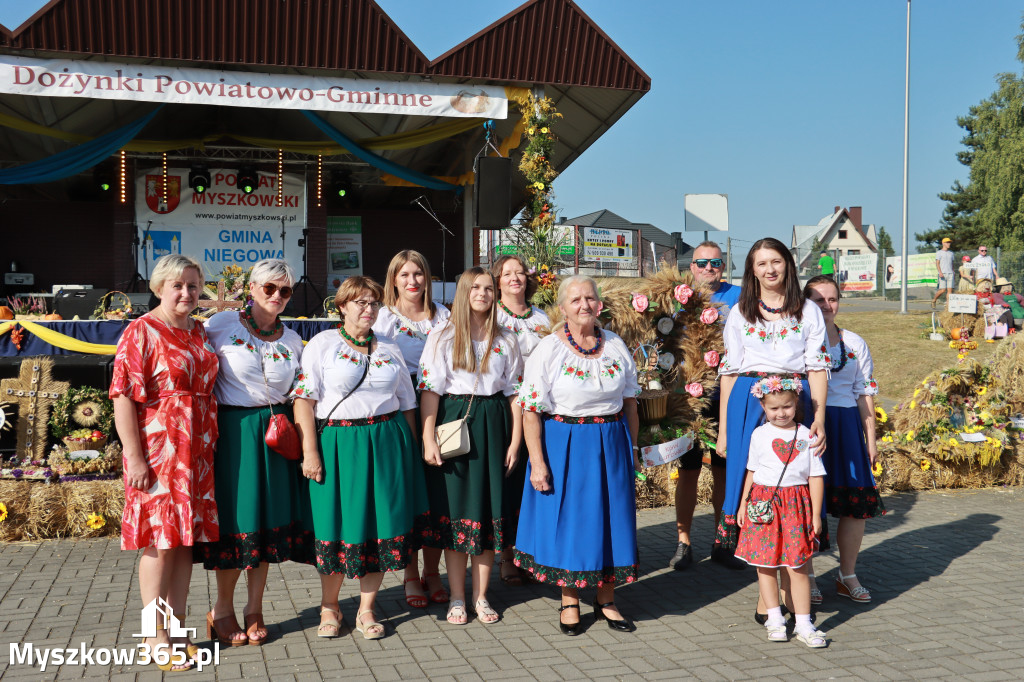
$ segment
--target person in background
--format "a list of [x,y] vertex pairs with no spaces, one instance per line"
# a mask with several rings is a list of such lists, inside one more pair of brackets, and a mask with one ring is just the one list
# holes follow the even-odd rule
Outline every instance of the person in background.
[[[537,288],[536,279],[530,277],[522,259],[514,255],[505,255],[498,259],[490,269],[497,283],[499,291],[497,316],[498,324],[514,334],[518,342],[524,363],[539,342],[541,333],[547,331],[550,321],[545,312],[529,303]],[[523,585],[523,576],[514,563],[513,547],[525,482],[526,463],[528,458],[524,443],[516,468],[505,479],[504,499],[512,522],[509,529],[508,544],[501,554],[500,565],[500,577],[503,583],[513,586]],[[522,409],[514,404],[513,409]]]
[[960,279],[958,283],[958,293],[974,293],[974,271],[971,265],[971,258],[968,256],[963,256],[961,265],[959,268]]
[[[702,464],[703,452],[700,445],[696,445],[678,460],[679,476],[675,492],[677,543],[676,550],[669,563],[669,567],[678,570],[684,570],[693,562],[690,532],[697,499],[697,488]],[[720,320],[723,325],[730,311],[739,301],[740,287],[721,280],[724,267],[720,245],[712,241],[705,241],[695,247],[690,267],[695,284],[710,289],[712,304],[718,305],[721,315]],[[725,491],[725,459],[712,451],[710,465],[713,479],[712,500],[717,528]],[[703,416],[714,419],[720,413],[719,390],[716,385],[703,412]]]
[[[218,437],[213,469],[220,526],[219,542],[196,544],[195,558],[208,570],[216,570],[217,599],[207,618],[208,635],[226,646],[262,645],[269,634],[263,620],[263,596],[270,564],[291,560],[306,562],[313,538],[302,530],[302,511],[306,498],[298,465],[268,447],[265,436],[272,413],[293,417],[289,392],[301,365],[302,341],[297,333],[285,327],[279,318],[293,293],[294,272],[284,260],[269,259],[258,262],[250,272],[249,301],[243,311],[221,311],[210,318],[205,329],[221,363],[214,394],[218,402]],[[234,609],[234,589],[242,571],[246,574],[248,600],[243,612],[244,630],[238,626]]]
[[834,278],[835,274],[835,260],[829,255],[827,251],[822,251],[818,263],[822,275],[827,275]]
[[942,239],[940,249],[936,254],[935,262],[938,275],[937,291],[931,302],[932,309],[936,308],[937,300],[945,293],[947,297],[947,303],[949,296],[952,292],[954,284],[954,255],[951,249],[951,239],[947,237]]
[[[451,313],[446,307],[432,299],[431,271],[425,257],[417,251],[407,249],[397,253],[389,264],[384,285],[383,304],[373,326],[374,334],[381,339],[393,341],[400,349],[413,386],[417,385],[417,372],[421,354],[431,329],[447,321]],[[426,546],[422,548],[424,569],[421,577],[417,560],[410,562],[404,573],[404,587],[407,605],[414,608],[426,608],[429,600],[435,603],[446,603],[450,600],[439,573],[441,550]],[[414,436],[420,441],[418,431],[420,419],[417,411],[414,427]]]
[[975,272],[975,281],[983,279],[987,279],[994,282],[999,276],[994,260],[988,254],[987,246],[983,245],[979,245],[978,250],[978,254],[970,261]]
[[581,633],[579,588],[597,587],[593,609],[596,621],[605,620],[611,629],[627,632],[634,628],[614,603],[614,588],[638,579],[634,475],[639,468],[637,397],[640,391],[632,355],[621,338],[597,325],[602,305],[594,279],[576,274],[561,281],[556,299],[565,321],[556,331],[543,339],[531,355],[519,393],[529,454],[528,481],[525,487],[517,537],[516,564],[529,571],[537,582],[561,586],[560,630],[571,637]]
[[[151,275],[150,288],[161,301],[157,307],[128,325],[118,342],[109,394],[113,402],[115,425],[123,446],[125,499],[121,530],[122,550],[143,550],[139,563],[139,588],[144,606],[162,598],[180,619],[185,619],[195,543],[219,540],[218,512],[214,492],[213,454],[218,432],[215,390],[219,361],[202,325],[189,317],[198,303],[203,284],[202,265],[190,257],[172,254],[161,257]],[[173,654],[169,662],[157,665],[163,670],[189,670],[199,649],[185,638],[170,638],[161,624],[151,646],[178,644],[186,646],[186,655]]]

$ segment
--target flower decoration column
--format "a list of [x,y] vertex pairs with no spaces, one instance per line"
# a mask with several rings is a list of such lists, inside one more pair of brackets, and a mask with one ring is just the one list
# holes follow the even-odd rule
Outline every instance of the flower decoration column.
[[533,260],[532,264],[554,267],[560,243],[552,232],[555,220],[552,184],[558,174],[552,166],[552,156],[556,139],[553,130],[555,121],[563,116],[557,112],[551,99],[546,97],[537,99],[532,92],[515,100],[526,122],[527,143],[518,168],[527,181],[528,202],[522,213],[521,224],[528,232],[529,244],[524,244],[520,254]]

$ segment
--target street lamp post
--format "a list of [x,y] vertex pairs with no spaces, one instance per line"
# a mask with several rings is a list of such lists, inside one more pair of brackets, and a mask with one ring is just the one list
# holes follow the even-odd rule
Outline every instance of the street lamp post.
[[908,313],[908,174],[909,113],[910,50],[910,34],[911,0],[907,0],[906,41],[905,103],[904,116],[904,149],[903,182],[902,242],[901,271],[901,313]]

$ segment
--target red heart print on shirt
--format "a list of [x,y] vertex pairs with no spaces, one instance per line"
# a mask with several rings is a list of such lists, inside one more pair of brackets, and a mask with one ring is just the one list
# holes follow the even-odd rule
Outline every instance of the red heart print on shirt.
[[[774,452],[784,464],[792,462],[799,450],[799,444],[778,438],[772,440],[772,448]],[[795,447],[791,447],[791,443],[794,443]]]

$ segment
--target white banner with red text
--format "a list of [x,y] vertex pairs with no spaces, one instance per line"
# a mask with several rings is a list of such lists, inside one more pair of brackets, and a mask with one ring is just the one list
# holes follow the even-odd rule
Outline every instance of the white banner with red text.
[[223,106],[454,117],[506,119],[508,103],[504,88],[497,86],[355,79],[291,74],[278,74],[78,60],[44,60],[0,54],[0,92],[8,94],[214,105]]

